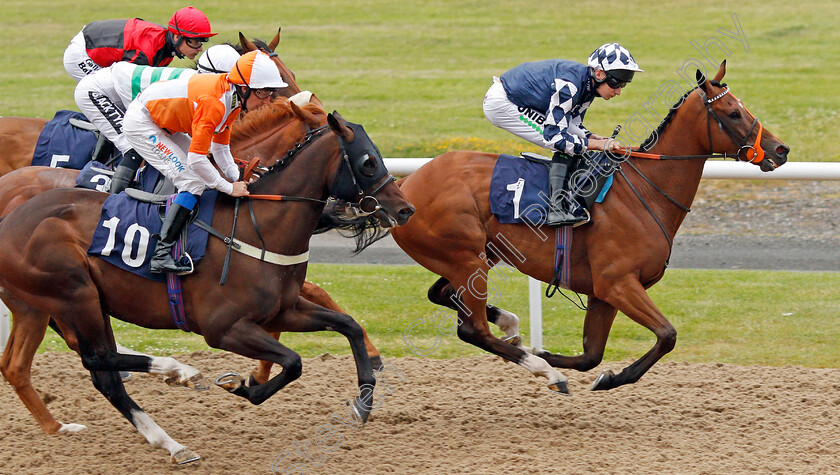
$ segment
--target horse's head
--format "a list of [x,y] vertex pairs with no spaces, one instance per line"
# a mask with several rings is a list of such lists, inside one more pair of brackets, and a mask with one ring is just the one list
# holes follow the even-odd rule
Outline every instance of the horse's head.
[[736,154],[739,160],[751,162],[760,166],[762,171],[771,171],[786,162],[790,148],[766,129],[746,108],[742,103],[729,92],[729,87],[721,81],[725,73],[726,61],[724,60],[714,78],[710,81],[697,69],[698,92],[707,112],[706,126],[710,151]]
[[379,221],[381,226],[386,228],[405,224],[414,213],[415,209],[395,183],[394,177],[389,174],[380,152],[360,124],[356,124],[346,121],[335,111],[327,116],[327,121],[330,128],[338,137],[341,157],[341,162],[335,175],[330,192],[331,196],[352,203],[357,203],[364,213],[372,213]]
[[259,50],[268,54],[276,64],[283,80],[289,85],[277,91],[276,97],[291,97],[299,94],[303,91],[306,95],[309,102],[313,102],[320,106],[322,105],[320,101],[315,95],[308,91],[304,91],[297,85],[294,73],[288,68],[275,51],[276,47],[279,45],[281,28],[280,27],[271,42],[267,43],[260,40],[249,41],[240,31],[239,35],[240,43],[243,53],[248,51]]

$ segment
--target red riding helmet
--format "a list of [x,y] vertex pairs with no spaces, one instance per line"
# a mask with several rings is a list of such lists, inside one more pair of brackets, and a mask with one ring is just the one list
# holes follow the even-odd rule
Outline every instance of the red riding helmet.
[[202,11],[190,6],[181,9],[175,12],[168,24],[168,30],[174,34],[190,38],[208,38],[216,35],[218,33],[212,33],[210,23],[208,18]]

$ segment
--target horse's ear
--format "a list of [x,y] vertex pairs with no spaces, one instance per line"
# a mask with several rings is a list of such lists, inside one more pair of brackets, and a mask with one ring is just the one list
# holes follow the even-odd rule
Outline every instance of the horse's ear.
[[240,32],[239,31],[239,35],[240,43],[243,49],[247,52],[253,51],[259,49],[250,41]]
[[278,30],[275,36],[268,45],[268,46],[271,51],[275,51],[277,46],[279,45],[280,37],[281,27],[278,27]]
[[316,128],[321,125],[321,121],[311,112],[307,110],[293,101],[289,100],[289,104],[295,115],[301,118],[308,126],[312,128]]
[[716,82],[720,83],[723,78],[725,74],[726,66],[726,60],[724,59],[720,66],[718,71],[714,77],[713,80]]
[[352,142],[352,131],[347,127],[343,125],[344,119],[337,111],[333,111],[327,115],[327,121],[330,128],[335,134],[340,136],[349,142]]
[[703,73],[698,69],[696,71],[696,78],[698,86],[703,86],[706,81],[706,79]]

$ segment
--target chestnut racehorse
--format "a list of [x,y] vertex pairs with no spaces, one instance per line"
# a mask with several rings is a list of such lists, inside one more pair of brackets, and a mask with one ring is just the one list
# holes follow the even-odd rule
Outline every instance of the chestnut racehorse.
[[[27,117],[0,117],[0,149],[3,153],[0,157],[0,176],[23,167],[31,165],[37,141],[47,121],[46,119]],[[277,92],[277,97],[289,97],[302,92],[295,79],[295,75],[274,52],[280,41],[280,30],[279,28],[273,39],[267,44],[259,40],[249,41],[241,32],[239,35],[241,52],[246,52],[258,49],[262,50],[270,54],[278,69],[283,79],[289,85]],[[320,100],[312,94],[310,101],[320,105]]]
[[[352,406],[361,421],[367,419],[375,379],[370,361],[365,351],[361,327],[350,317],[313,304],[298,296],[306,273],[309,240],[317,225],[327,197],[335,196],[368,208],[375,202],[383,225],[404,224],[414,211],[385,168],[383,160],[363,129],[334,113],[328,115],[328,125],[309,132],[302,145],[249,186],[254,219],[238,219],[234,234],[239,241],[265,247],[275,260],[289,264],[277,264],[233,252],[225,285],[219,285],[228,247],[222,240],[211,239],[195,274],[183,278],[183,293],[189,328],[213,347],[281,365],[284,370],[264,384],[252,385],[237,377],[226,379],[219,385],[257,405],[301,375],[300,356],[271,337],[267,331],[337,331],[348,337],[357,367],[359,394]],[[0,247],[19,250],[0,254],[0,296],[13,313],[14,323],[6,350],[0,360],[0,370],[46,433],[69,432],[85,428],[77,424],[63,424],[54,419],[30,382],[31,362],[51,317],[75,335],[83,364],[90,372],[95,386],[154,446],[168,449],[173,462],[182,463],[198,459],[198,455],[169,437],[130,399],[116,371],[153,372],[185,380],[198,372],[180,363],[169,367],[154,366],[148,356],[117,354],[108,316],[149,328],[174,328],[165,285],[135,275],[87,254],[107,194],[83,189],[55,189],[44,192],[20,206],[0,222]],[[216,201],[212,227],[226,234],[233,227],[235,199],[221,194]],[[124,295],[144,295],[143,299],[125,299]]]
[[618,374],[603,372],[593,384],[592,390],[602,390],[636,382],[654,363],[675,347],[676,331],[645,291],[662,278],[671,252],[671,243],[695,196],[706,159],[712,152],[753,162],[766,172],[785,162],[790,148],[766,130],[720,82],[725,72],[725,61],[712,81],[708,81],[697,71],[698,87],[686,94],[639,150],[646,158],[629,158],[615,174],[612,187],[603,202],[593,206],[591,224],[574,228],[570,260],[570,290],[588,296],[583,335],[583,355],[567,356],[519,347],[492,335],[487,321],[507,326],[507,336],[517,342],[518,320],[510,313],[487,305],[489,270],[502,259],[533,278],[549,283],[555,278],[555,228],[522,224],[503,224],[491,213],[488,197],[491,177],[498,155],[463,151],[440,155],[400,182],[401,189],[419,211],[407,225],[391,230],[398,245],[421,265],[442,277],[429,289],[429,300],[457,311],[459,338],[549,379],[550,389],[568,393],[567,378],[555,368],[591,369],[600,364],[609,332],[618,310],[653,332],[657,339],[652,349]]

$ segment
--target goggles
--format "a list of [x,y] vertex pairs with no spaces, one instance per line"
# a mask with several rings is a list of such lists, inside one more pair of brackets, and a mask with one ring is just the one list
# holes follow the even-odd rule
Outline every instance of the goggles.
[[606,75],[605,81],[610,88],[614,89],[619,89],[624,87],[631,82],[634,75],[634,71],[622,70],[615,70],[611,71],[605,71]]
[[185,42],[189,47],[194,49],[198,49],[202,48],[202,44],[208,42],[209,38],[193,37],[184,37]]
[[263,100],[274,96],[275,93],[277,93],[277,89],[271,88],[265,88],[263,89],[256,89],[252,90],[253,95],[261,100]]

